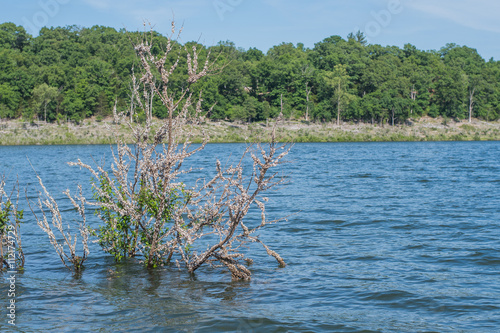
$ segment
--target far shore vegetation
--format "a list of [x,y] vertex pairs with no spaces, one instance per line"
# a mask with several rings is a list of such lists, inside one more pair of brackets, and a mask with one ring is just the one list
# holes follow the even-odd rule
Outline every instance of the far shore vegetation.
[[[361,31],[344,37],[333,35],[308,48],[302,44],[282,43],[271,48],[265,53],[255,48],[244,50],[228,40],[209,47],[194,41],[181,43],[171,38],[172,55],[166,58],[166,65],[173,65],[178,58],[182,60],[179,64],[187,74],[188,51],[196,50],[197,58],[208,57],[220,70],[199,80],[190,87],[193,96],[203,95],[201,106],[205,122],[192,130],[201,132],[204,128],[211,134],[211,142],[241,142],[265,140],[271,122],[281,113],[286,121],[281,125],[278,135],[281,140],[299,142],[483,140],[499,140],[500,98],[500,61],[483,59],[472,47],[447,44],[439,50],[423,51],[410,44],[400,47],[369,44]],[[136,107],[132,93],[134,72],[141,65],[132,46],[143,34],[101,26],[88,28],[75,26],[42,28],[37,37],[30,36],[23,27],[4,22],[0,27],[0,145],[63,144],[107,144],[112,139],[103,127],[107,124],[129,141],[123,124],[112,124],[113,112],[127,114]],[[156,96],[147,102],[158,125],[169,113],[160,98]],[[165,51],[170,37],[153,31],[151,52],[155,56]],[[180,71],[170,76],[171,91],[179,96],[186,88],[186,75]],[[131,121],[140,123],[145,121],[147,115],[139,113]]]
[[[277,139],[284,142],[377,142],[400,141],[495,141],[500,140],[500,121],[490,122],[473,119],[471,123],[465,120],[457,121],[441,117],[437,118],[424,117],[414,120],[407,120],[405,124],[387,125],[347,122],[336,125],[336,123],[317,123],[302,121],[285,121],[280,123],[277,129]],[[93,119],[88,119],[77,125],[70,123],[23,122],[22,120],[0,121],[0,145],[52,145],[75,144],[108,144],[113,143],[115,139],[112,133],[117,133],[122,140],[129,143],[133,142],[129,128],[124,124],[115,124],[111,118],[97,120]],[[208,120],[200,125],[190,125],[194,134],[192,141],[197,142],[202,141],[204,131],[210,136],[210,143],[228,143],[265,142],[272,128],[271,122],[257,122],[249,123]],[[153,126],[159,127],[163,120],[155,119]]]

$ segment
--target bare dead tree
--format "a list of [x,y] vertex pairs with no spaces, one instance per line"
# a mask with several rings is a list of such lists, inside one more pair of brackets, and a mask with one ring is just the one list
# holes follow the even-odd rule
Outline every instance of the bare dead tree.
[[[284,260],[253,234],[268,224],[276,222],[267,220],[265,208],[266,197],[261,197],[261,193],[266,191],[284,182],[284,178],[276,177],[277,173],[268,174],[268,171],[282,163],[282,159],[288,154],[290,146],[285,144],[277,144],[275,140],[276,123],[272,133],[268,150],[264,149],[261,145],[257,145],[255,151],[253,146],[248,147],[244,154],[250,154],[253,161],[253,173],[247,180],[243,175],[243,166],[241,161],[235,166],[230,166],[224,170],[217,160],[217,175],[200,189],[198,198],[193,201],[199,216],[190,233],[186,239],[194,239],[204,228],[217,235],[218,241],[199,254],[195,252],[190,256],[182,251],[182,246],[178,249],[189,271],[193,272],[204,263],[217,261],[223,264],[231,271],[233,278],[242,279],[250,279],[250,271],[242,265],[241,258],[248,262],[253,260],[244,256],[240,251],[247,243],[252,242],[261,244],[270,256],[274,257],[281,266],[285,266]],[[261,212],[261,223],[252,228],[248,227],[244,219],[252,205],[258,207]]]
[[[41,219],[37,216],[28,199],[29,206],[36,220],[38,225],[48,236],[51,243],[54,247],[64,265],[69,269],[77,272],[81,270],[86,259],[89,253],[88,243],[89,231],[86,225],[85,204],[85,199],[82,194],[82,188],[79,186],[79,194],[73,199],[68,189],[64,192],[78,212],[82,219],[79,229],[80,234],[82,238],[82,256],[77,256],[77,235],[71,235],[70,228],[68,224],[66,232],[64,229],[62,216],[56,201],[50,194],[44,185],[40,177],[36,175],[40,186],[42,190],[39,194],[36,204],[41,213]],[[59,240],[54,233],[52,226],[58,231],[60,235]],[[45,209],[47,209],[51,218],[51,225],[49,222]]]
[[[203,116],[201,91],[196,97],[190,87],[205,76],[221,71],[217,56],[199,49],[195,46],[174,48],[175,23],[172,23],[172,33],[162,54],[156,55],[152,53],[153,30],[134,45],[142,69],[133,83],[136,112],[144,112],[146,119],[145,124],[133,123],[125,118],[124,114],[118,115],[133,133],[134,143],[131,147],[116,137],[117,146],[112,155],[112,165],[109,171],[97,164],[92,166],[79,160],[68,164],[89,170],[93,177],[92,186],[95,200],[85,200],[86,204],[95,206],[103,225],[96,231],[101,245],[105,251],[113,254],[118,260],[125,256],[142,256],[147,267],[151,268],[174,261],[180,267],[181,263],[192,273],[205,263],[227,267],[235,279],[250,279],[251,273],[241,262],[252,261],[241,252],[246,243],[258,243],[284,267],[284,260],[260,240],[255,233],[273,221],[267,221],[265,211],[266,198],[260,195],[284,181],[276,172],[269,172],[278,166],[289,151],[290,145],[277,144],[274,128],[267,149],[260,145],[249,146],[237,164],[224,167],[220,161],[216,160],[216,175],[211,179],[200,180],[190,188],[180,180],[180,176],[190,171],[182,168],[185,161],[206,146],[210,136],[204,134],[203,144],[192,148],[190,139],[194,136],[187,124],[196,124]],[[168,118],[155,127],[150,106],[154,95],[159,98],[168,111]],[[180,51],[184,51],[187,64],[186,82],[182,90],[173,89],[171,79],[174,72],[181,70],[180,62],[184,59]],[[252,207],[261,210],[261,222],[256,226],[248,228],[245,217]],[[247,179],[244,175],[244,161],[247,156],[253,161],[253,173]],[[178,54],[169,62],[171,54]]]

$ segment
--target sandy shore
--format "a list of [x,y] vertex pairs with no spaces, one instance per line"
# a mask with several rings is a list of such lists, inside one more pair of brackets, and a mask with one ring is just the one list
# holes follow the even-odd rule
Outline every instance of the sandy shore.
[[[280,141],[307,142],[359,142],[382,141],[447,141],[500,140],[500,121],[492,122],[487,122],[475,119],[471,122],[448,120],[437,118],[424,117],[418,120],[413,120],[404,125],[386,126],[358,123],[344,123],[339,126],[331,123],[309,123],[302,121],[289,121],[279,124],[277,132]],[[100,122],[90,119],[77,126],[71,123],[63,124],[46,124],[42,122],[32,124],[18,120],[6,121],[0,121],[0,145],[43,145],[66,144],[108,144],[114,142],[113,132],[127,142],[131,142],[130,130],[124,124],[118,125],[112,123],[111,119],[106,119]],[[201,140],[202,130],[209,134],[212,142],[250,142],[267,141],[272,124],[260,123],[242,124],[220,121],[191,126],[192,131],[196,134],[194,142]],[[107,126],[111,127],[112,131],[108,131]],[[160,120],[155,121],[159,124]]]

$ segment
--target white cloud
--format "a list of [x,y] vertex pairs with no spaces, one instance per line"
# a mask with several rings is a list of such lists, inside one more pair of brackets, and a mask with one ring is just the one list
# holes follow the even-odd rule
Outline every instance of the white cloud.
[[448,20],[460,25],[478,30],[500,33],[500,21],[497,17],[500,12],[500,3],[496,0],[440,0],[442,1],[429,0],[407,1],[405,5],[416,10]]

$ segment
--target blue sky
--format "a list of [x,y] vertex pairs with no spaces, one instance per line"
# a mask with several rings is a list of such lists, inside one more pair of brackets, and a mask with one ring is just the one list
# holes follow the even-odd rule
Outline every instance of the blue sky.
[[303,1],[293,0],[20,0],[16,1],[4,1],[0,15],[0,22],[13,22],[26,28],[32,35],[37,35],[41,26],[63,26],[76,24],[85,27],[101,25],[142,31],[144,20],[150,21],[161,34],[168,34],[173,12],[178,25],[184,25],[183,41],[198,40],[206,45],[213,45],[220,41],[230,40],[241,48],[257,47],[265,52],[271,47],[283,42],[302,43],[311,48],[318,42],[332,35],[339,35],[345,38],[349,32],[360,30],[367,34],[370,43],[374,44],[402,46],[408,42],[423,50],[439,49],[447,43],[454,43],[475,48],[487,60],[492,57],[500,61],[500,0],[336,0],[324,1],[316,0]]

